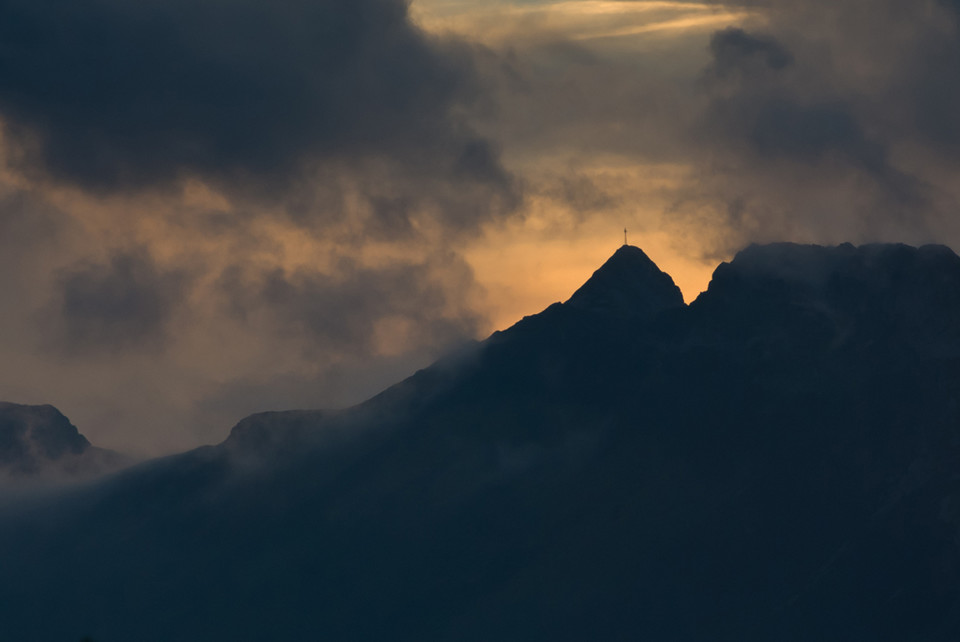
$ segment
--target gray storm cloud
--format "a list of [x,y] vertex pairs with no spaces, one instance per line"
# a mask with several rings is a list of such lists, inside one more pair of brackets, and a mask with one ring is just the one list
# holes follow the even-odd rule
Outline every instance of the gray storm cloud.
[[252,272],[239,265],[227,268],[216,285],[229,313],[243,323],[265,317],[278,333],[300,336],[308,353],[376,354],[378,347],[378,332],[384,323],[394,323],[398,337],[383,337],[388,341],[398,341],[410,349],[455,343],[477,333],[482,320],[471,313],[467,299],[474,278],[468,267],[454,256],[438,257],[418,264],[398,263],[378,268],[364,268],[345,258],[331,274],[322,274],[310,271],[289,271],[278,268]]
[[959,160],[955,119],[943,117],[960,109],[955,80],[960,74],[960,41],[956,5],[940,2],[758,2],[766,23],[760,30],[728,29],[713,34],[710,43],[711,60],[700,84],[705,110],[695,130],[711,161],[704,164],[704,199],[727,204],[727,222],[740,229],[733,241],[767,240],[792,234],[829,243],[844,240],[900,240],[919,242],[957,238],[955,179]]
[[[166,183],[187,172],[231,181],[287,179],[311,159],[378,154],[402,157],[405,163],[436,168],[447,162],[453,172],[478,142],[450,112],[451,107],[469,102],[478,89],[468,47],[453,41],[441,42],[424,35],[409,23],[406,4],[400,0],[281,0],[277,2],[206,0],[202,2],[40,1],[4,0],[0,5],[0,69],[0,107],[10,139],[18,145],[23,165],[91,188],[114,189]],[[484,167],[485,179],[498,179],[497,171]]]
[[59,275],[53,308],[49,310],[58,349],[67,354],[104,351],[160,349],[167,338],[167,323],[181,306],[188,294],[189,278],[183,271],[160,269],[145,248],[135,252],[122,251],[114,254],[104,263],[82,263],[63,270]]

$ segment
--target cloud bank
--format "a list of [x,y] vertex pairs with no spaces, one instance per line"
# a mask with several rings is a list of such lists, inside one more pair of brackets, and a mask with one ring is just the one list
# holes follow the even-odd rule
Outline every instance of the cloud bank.
[[409,23],[406,3],[396,0],[283,0],[276,2],[206,0],[202,2],[41,1],[0,3],[2,31],[0,103],[10,141],[18,150],[21,162],[57,178],[100,189],[149,186],[196,174],[222,181],[279,181],[280,186],[317,159],[376,154],[402,157],[404,162],[433,166],[445,162],[468,173],[478,142],[450,112],[452,106],[468,102],[478,89],[468,46],[429,38]]

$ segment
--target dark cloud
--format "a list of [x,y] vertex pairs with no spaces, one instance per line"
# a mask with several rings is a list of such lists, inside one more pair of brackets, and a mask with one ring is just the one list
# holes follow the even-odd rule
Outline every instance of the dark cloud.
[[255,184],[285,187],[306,168],[332,159],[349,164],[359,158],[375,158],[408,172],[420,172],[504,189],[509,180],[491,146],[474,134],[455,110],[467,108],[480,92],[469,46],[428,37],[411,24],[404,0],[150,0],[132,3],[122,0],[1,0],[0,5],[0,109],[10,139],[17,144],[20,166],[96,190],[126,189],[164,184],[190,173],[237,186]]
[[885,163],[885,152],[882,146],[867,139],[855,116],[842,104],[825,104],[803,105],[785,98],[767,100],[754,114],[748,134],[751,144],[760,154],[773,156],[782,155],[791,157],[807,162],[816,162],[822,159],[823,155],[832,151],[840,152],[871,171],[879,171]]
[[592,180],[588,176],[571,174],[567,176],[560,176],[557,188],[550,193],[550,195],[567,204],[573,212],[583,218],[591,213],[614,207],[619,204],[619,199],[615,196],[602,189]]
[[161,348],[167,336],[167,325],[186,295],[189,281],[185,273],[180,271],[167,271],[158,266],[146,250],[117,252],[104,263],[83,263],[63,271],[59,279],[55,304],[48,313],[52,316],[47,325],[56,334],[55,346],[64,353],[71,355],[107,352],[155,350]]
[[747,64],[757,61],[773,69],[781,69],[793,63],[793,57],[775,38],[762,34],[751,34],[739,28],[728,28],[713,35],[709,46],[714,59],[714,67],[717,73],[721,75],[741,70]]
[[65,243],[72,239],[75,231],[64,212],[44,202],[40,195],[30,190],[10,189],[0,183],[0,336],[12,343],[17,343],[17,327],[22,325],[24,312],[31,309],[37,299],[47,295],[40,278],[63,253]]
[[63,211],[45,202],[42,195],[31,190],[11,188],[0,183],[0,263],[5,263],[34,258],[43,250],[49,249],[69,229],[69,219]]
[[291,271],[278,268],[265,271],[249,270],[236,266],[227,270],[220,280],[219,287],[233,316],[247,322],[266,315],[280,335],[296,337],[296,344],[310,354],[319,351],[328,355],[376,355],[382,341],[392,349],[410,353],[425,350],[435,353],[460,341],[472,338],[479,332],[482,320],[468,305],[468,296],[474,286],[470,269],[457,257],[447,256],[420,263],[395,263],[379,268],[362,267],[350,260],[342,260],[330,274],[302,270]]
[[946,27],[941,26],[932,33],[918,37],[916,51],[905,57],[904,63],[891,96],[892,103],[899,108],[916,128],[923,142],[955,162],[960,161],[960,125],[956,116],[960,107],[960,44],[960,2],[950,5],[955,13],[953,21],[945,20]]
[[739,29],[729,29],[713,35],[710,47],[714,60],[707,73],[712,80],[709,90],[717,96],[709,106],[708,116],[716,130],[712,134],[715,139],[726,133],[762,157],[783,157],[806,163],[819,163],[827,153],[835,152],[871,172],[882,173],[886,165],[886,151],[883,145],[868,139],[854,111],[838,97],[825,97],[821,88],[801,86],[784,71],[793,61],[792,55],[773,37],[766,35],[751,35]]
[[[773,240],[800,233],[805,239],[826,241],[891,239],[918,242],[937,240],[935,229],[957,204],[951,181],[943,180],[960,165],[960,132],[955,115],[960,112],[960,38],[956,16],[943,2],[904,3],[899,0],[839,3],[820,1],[803,3],[769,0],[752,4],[764,12],[764,31],[728,29],[713,34],[709,46],[710,60],[699,85],[704,111],[692,141],[708,152],[695,163],[701,167],[703,201],[737,215],[727,218],[737,245],[753,240]],[[827,205],[833,212],[816,212]]]

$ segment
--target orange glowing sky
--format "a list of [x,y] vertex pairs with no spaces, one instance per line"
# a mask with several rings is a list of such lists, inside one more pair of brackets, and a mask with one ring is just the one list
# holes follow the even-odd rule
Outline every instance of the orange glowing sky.
[[[529,173],[547,174],[560,166],[573,167],[604,191],[617,196],[614,202],[590,212],[577,212],[549,197],[531,198],[524,218],[490,229],[464,252],[486,294],[484,304],[498,330],[557,301],[565,300],[622,242],[622,228],[631,229],[630,243],[641,247],[674,279],[689,302],[705,289],[718,257],[704,258],[700,238],[711,234],[671,222],[668,211],[674,205],[664,191],[681,186],[686,167],[639,164],[627,157],[592,156],[588,151],[555,150],[550,158],[514,156],[510,159]],[[619,60],[644,57],[680,41],[696,52],[710,32],[731,25],[759,22],[759,16],[746,10],[723,8],[712,4],[663,1],[617,2],[601,0],[526,3],[419,0],[411,6],[419,25],[437,34],[453,33],[502,48],[522,48],[553,40],[572,40],[591,50]]]

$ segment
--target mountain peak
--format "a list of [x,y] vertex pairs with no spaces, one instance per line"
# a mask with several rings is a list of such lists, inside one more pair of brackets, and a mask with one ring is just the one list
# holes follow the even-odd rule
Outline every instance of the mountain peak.
[[599,310],[632,316],[649,316],[665,309],[684,305],[682,293],[669,275],[662,271],[640,248],[624,244],[592,275],[588,281],[575,292],[565,304],[573,307]]
[[58,409],[50,405],[37,406],[0,402],[0,484],[11,479],[46,478],[60,477],[77,479],[94,476],[117,469],[131,462],[125,457],[112,451],[94,447]]

